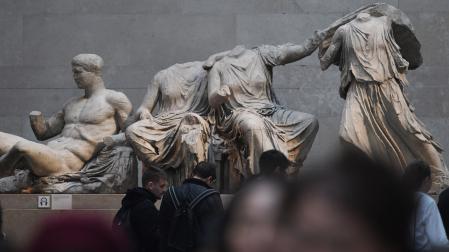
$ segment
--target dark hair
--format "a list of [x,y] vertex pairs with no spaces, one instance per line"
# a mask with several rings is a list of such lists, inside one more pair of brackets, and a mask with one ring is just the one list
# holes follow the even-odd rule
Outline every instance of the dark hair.
[[196,165],[197,166],[193,169],[192,174],[193,176],[197,176],[204,179],[210,177],[212,177],[212,179],[216,179],[216,165],[212,163],[205,162],[201,162]]
[[403,182],[407,189],[414,191],[418,191],[419,189],[422,185],[425,179],[430,177],[431,175],[431,170],[429,166],[426,162],[422,161],[415,161],[407,166],[403,175]]
[[259,159],[259,163],[260,173],[263,175],[272,175],[275,171],[278,167],[279,168],[283,171],[285,171],[288,167],[290,163],[290,161],[286,158],[284,154],[279,151],[275,150],[270,150],[262,153]]
[[161,180],[162,179],[166,180],[167,178],[167,174],[162,169],[153,167],[150,167],[143,173],[142,178],[142,185],[144,186],[149,182],[157,182]]
[[307,170],[301,176],[297,182],[293,183],[285,200],[282,208],[285,212],[281,214],[280,225],[288,226],[291,222],[295,212],[304,205],[307,196],[315,197],[321,197],[343,209],[350,214],[364,223],[367,228],[386,246],[395,249],[394,251],[408,251],[411,245],[410,236],[410,225],[412,218],[414,204],[412,193],[402,187],[399,175],[396,169],[374,161],[370,159],[360,152],[344,153],[338,160],[327,160],[327,164],[322,164]]

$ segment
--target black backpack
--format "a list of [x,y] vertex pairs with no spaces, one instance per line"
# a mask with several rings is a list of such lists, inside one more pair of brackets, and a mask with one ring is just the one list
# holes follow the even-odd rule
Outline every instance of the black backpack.
[[196,219],[194,215],[194,209],[201,201],[209,196],[214,194],[218,194],[217,190],[211,189],[205,190],[199,194],[190,202],[186,200],[180,201],[177,195],[176,195],[174,187],[170,187],[168,190],[171,200],[175,208],[175,214],[169,230],[168,239],[168,246],[174,250],[184,252],[189,251],[196,247],[195,240],[196,227],[197,227]]
[[127,208],[122,207],[117,213],[114,218],[113,221],[113,230],[117,231],[118,230],[126,235],[129,240],[132,244],[130,245],[134,245],[135,240],[135,236],[134,231],[131,224],[131,212],[132,208],[131,207],[127,207]]

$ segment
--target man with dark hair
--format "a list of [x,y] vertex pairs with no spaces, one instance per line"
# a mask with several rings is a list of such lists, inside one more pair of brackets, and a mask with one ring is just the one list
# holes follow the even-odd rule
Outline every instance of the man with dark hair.
[[185,252],[196,251],[199,247],[203,246],[205,241],[216,231],[213,227],[223,216],[224,211],[220,195],[212,186],[216,178],[216,165],[209,163],[201,162],[193,169],[191,178],[185,180],[181,186],[175,187],[170,187],[168,191],[162,199],[160,212],[161,242],[160,246],[161,252],[183,251]]
[[127,233],[133,246],[133,251],[139,252],[150,251],[159,251],[159,238],[160,240],[159,229],[159,212],[155,206],[154,203],[161,198],[165,191],[167,186],[167,175],[163,170],[156,168],[149,168],[142,176],[142,188],[129,189],[122,201],[122,206],[114,218],[114,226],[120,228]]
[[270,150],[262,153],[259,160],[260,175],[272,177],[272,176],[277,177],[286,177],[287,175],[287,170],[289,166],[290,162],[286,157],[284,154],[279,151],[275,150]]

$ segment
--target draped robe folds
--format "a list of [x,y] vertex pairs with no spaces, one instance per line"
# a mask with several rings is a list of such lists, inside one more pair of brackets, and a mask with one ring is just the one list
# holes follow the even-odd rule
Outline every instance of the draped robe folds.
[[442,149],[433,139],[431,134],[426,130],[423,124],[416,116],[403,91],[404,86],[408,85],[404,72],[399,69],[407,67],[407,63],[400,54],[399,47],[394,40],[391,30],[391,26],[387,17],[371,18],[369,29],[365,23],[353,21],[339,28],[335,36],[341,35],[341,56],[340,60],[341,80],[341,93],[346,99],[342,115],[340,131],[340,136],[343,141],[354,145],[372,157],[386,161],[402,169],[415,160],[424,160],[432,167],[433,190],[437,191],[447,186],[448,173],[441,155]]
[[243,140],[249,169],[240,171],[245,176],[259,173],[258,161],[262,152],[273,149],[281,151],[293,164],[288,173],[296,173],[298,168],[305,159],[311,147],[318,130],[318,123],[314,116],[305,113],[289,110],[278,104],[272,89],[272,67],[280,64],[281,46],[270,46],[266,45],[250,50],[246,49],[238,56],[230,55],[225,57],[216,63],[211,70],[219,73],[221,86],[228,86],[231,91],[231,97],[221,106],[221,110],[217,112],[217,129],[220,135],[228,142],[239,142]]
[[157,99],[158,111],[152,119],[145,119],[132,124],[126,131],[127,138],[137,152],[139,156],[146,164],[164,169],[173,168],[178,170],[173,182],[177,183],[189,175],[192,169],[198,162],[206,160],[210,139],[210,132],[208,119],[209,113],[209,107],[207,97],[207,73],[202,67],[203,62],[192,62],[181,64],[176,64],[156,74],[153,85],[158,85],[159,94]]

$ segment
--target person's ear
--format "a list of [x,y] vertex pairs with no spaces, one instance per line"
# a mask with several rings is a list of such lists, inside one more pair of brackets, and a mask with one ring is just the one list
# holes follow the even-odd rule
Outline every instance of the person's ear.
[[155,184],[151,181],[147,182],[147,183],[145,187],[149,189],[152,189],[154,185]]

